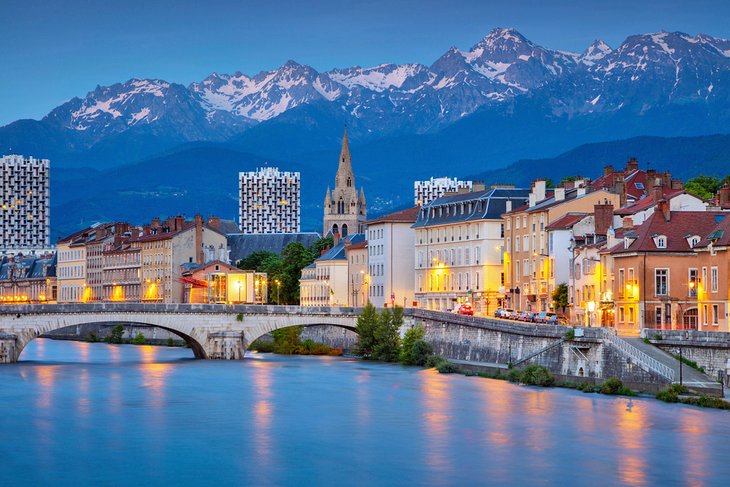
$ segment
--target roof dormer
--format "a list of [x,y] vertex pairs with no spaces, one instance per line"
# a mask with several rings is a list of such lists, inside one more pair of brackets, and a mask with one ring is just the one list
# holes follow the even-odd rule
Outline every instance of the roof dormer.
[[667,238],[665,235],[655,234],[651,236],[653,240],[657,249],[666,249],[667,247]]
[[689,234],[685,236],[685,238],[690,248],[694,248],[699,242],[702,238],[698,235],[693,235]]

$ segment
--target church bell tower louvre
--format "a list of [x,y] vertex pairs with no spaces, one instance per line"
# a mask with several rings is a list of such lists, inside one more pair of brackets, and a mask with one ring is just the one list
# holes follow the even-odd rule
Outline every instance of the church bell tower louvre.
[[363,189],[357,190],[355,184],[355,177],[352,166],[347,130],[345,128],[335,181],[335,185],[333,191],[328,187],[324,202],[324,216],[323,235],[333,235],[342,238],[355,233],[363,233],[367,216],[366,203]]

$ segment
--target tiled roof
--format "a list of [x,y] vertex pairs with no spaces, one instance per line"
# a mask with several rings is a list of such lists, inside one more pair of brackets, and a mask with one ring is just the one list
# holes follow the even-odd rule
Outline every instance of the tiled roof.
[[[689,236],[697,235],[701,236],[707,235],[715,229],[720,221],[726,217],[727,213],[715,212],[679,211],[670,213],[670,221],[666,221],[661,211],[655,211],[646,221],[632,232],[626,232],[624,236],[633,239],[628,248],[622,243],[611,250],[612,254],[636,252],[688,252],[692,250],[688,241]],[[666,248],[657,248],[655,242],[655,236],[666,236]]]
[[706,248],[712,241],[714,246],[726,246],[730,245],[730,218],[724,218],[712,228],[711,231],[705,234],[699,234],[702,238],[699,243],[695,245],[695,248]]
[[346,260],[345,247],[348,243],[357,244],[365,241],[365,234],[353,234],[342,240],[336,245],[323,254],[323,255],[315,260],[318,261]]
[[[414,228],[479,220],[501,220],[501,215],[506,212],[507,201],[511,201],[513,207],[524,204],[528,197],[530,189],[504,188],[492,188],[487,190],[463,193],[441,197],[422,207],[417,220],[413,226]],[[467,207],[471,203],[471,212]],[[464,212],[460,211],[462,207],[466,208]]]
[[[656,204],[656,201],[653,196],[645,196],[632,205],[614,210],[615,215],[627,216],[632,215],[650,208]],[[669,200],[682,194],[688,194],[683,189],[673,189],[664,187],[663,192],[663,198]]]
[[548,230],[569,229],[575,224],[580,221],[588,215],[587,213],[568,213],[549,224],[546,228]]
[[367,221],[367,225],[371,225],[381,223],[415,223],[417,219],[420,210],[420,206],[413,207],[376,218]]
[[0,281],[10,279],[10,271],[17,266],[21,271],[21,275],[14,278],[23,279],[39,279],[56,276],[57,255],[53,254],[52,256],[43,258],[36,256],[27,256],[5,257],[0,258]]

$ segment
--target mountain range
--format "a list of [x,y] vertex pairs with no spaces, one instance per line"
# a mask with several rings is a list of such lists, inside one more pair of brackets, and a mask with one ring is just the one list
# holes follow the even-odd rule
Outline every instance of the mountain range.
[[[512,28],[492,31],[466,51],[452,47],[431,64],[387,64],[366,68],[357,66],[321,72],[291,60],[275,70],[254,74],[214,74],[187,86],[159,79],[133,79],[109,86],[99,86],[82,98],[72,98],[40,120],[20,120],[0,128],[0,146],[4,151],[50,158],[55,169],[69,171],[56,181],[83,181],[128,165],[152,176],[163,169],[153,162],[176,154],[195,155],[198,165],[190,168],[193,182],[198,171],[218,174],[233,161],[221,162],[216,157],[237,157],[240,170],[267,161],[303,171],[304,207],[316,208],[334,172],[343,125],[348,127],[355,168],[375,209],[408,203],[414,179],[445,175],[488,174],[515,161],[550,158],[584,144],[644,136],[691,137],[730,132],[730,41],[703,34],[693,36],[679,32],[663,32],[631,36],[614,49],[599,39],[578,54],[536,45]],[[68,188],[53,187],[61,202],[73,201]],[[58,209],[53,214],[62,229],[73,226]],[[106,203],[89,201],[87,206],[103,212]],[[606,161],[584,160],[583,164],[599,166]],[[207,196],[195,201],[204,209]]]

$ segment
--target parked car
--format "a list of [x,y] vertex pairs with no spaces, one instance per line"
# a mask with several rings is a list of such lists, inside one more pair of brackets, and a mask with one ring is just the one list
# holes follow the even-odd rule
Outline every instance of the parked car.
[[458,314],[474,316],[474,311],[472,306],[468,303],[464,303],[459,306],[458,310]]
[[495,313],[495,317],[500,318],[507,319],[511,318],[511,317],[514,312],[514,310],[510,308],[499,308]]
[[540,312],[535,318],[535,322],[540,323],[549,323],[553,318],[557,316],[555,313],[549,312]]

